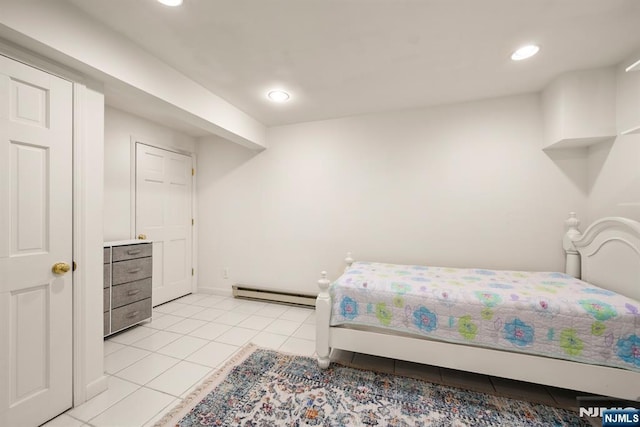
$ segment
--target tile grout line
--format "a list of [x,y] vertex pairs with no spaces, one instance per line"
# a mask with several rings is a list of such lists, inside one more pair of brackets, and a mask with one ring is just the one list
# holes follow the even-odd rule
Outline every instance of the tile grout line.
[[[88,426],[93,426],[92,421],[135,393],[143,389],[160,393],[173,399],[171,402],[144,422],[147,423],[156,417],[174,402],[183,400],[184,392],[180,397],[147,385],[177,365],[181,362],[187,362],[208,369],[207,373],[186,388],[186,392],[219,369],[243,347],[252,341],[258,334],[267,333],[283,338],[285,340],[274,349],[278,350],[287,345],[292,338],[313,345],[314,341],[306,338],[293,336],[305,325],[313,325],[312,321],[307,323],[315,311],[311,308],[299,308],[309,312],[304,318],[292,319],[287,317],[287,312],[294,307],[278,306],[281,312],[274,316],[272,311],[266,315],[259,310],[269,307],[276,307],[262,302],[255,312],[244,309],[236,310],[249,301],[242,301],[231,306],[218,307],[228,301],[236,301],[231,298],[224,298],[211,305],[205,306],[194,304],[208,297],[206,296],[188,303],[178,303],[185,306],[168,312],[154,310],[154,314],[158,314],[157,319],[170,315],[181,319],[162,329],[156,329],[148,326],[153,320],[139,326],[152,330],[153,332],[138,339],[125,343],[114,340],[110,341],[120,347],[108,354],[105,358],[122,351],[128,347],[149,353],[126,364],[113,373],[105,372],[108,377],[114,377],[135,387],[132,391],[116,400],[104,409],[87,420],[74,417],[66,413],[69,417]],[[122,376],[123,371],[153,354],[167,357],[178,361],[141,385]],[[234,352],[215,367],[186,359],[211,343],[223,344],[235,347]],[[179,357],[161,353],[159,351],[185,337],[189,337],[208,342]],[[241,328],[255,333],[252,338],[241,345],[231,344],[216,340],[234,328]],[[137,346],[136,343],[154,336],[162,331],[180,336],[153,350]],[[216,324],[230,327],[227,331],[222,333],[211,339],[199,338],[190,334],[208,324]],[[267,327],[276,320],[280,320],[296,324],[295,329],[289,333],[266,331]],[[194,329],[186,332],[178,332],[169,330],[173,325],[183,322],[188,319],[204,322]],[[261,329],[246,327],[239,324],[254,316],[266,317],[270,322]],[[215,322],[226,314],[235,313],[239,316],[246,316],[243,320],[231,325]],[[193,317],[209,309],[219,310],[220,314],[211,319],[198,319]],[[190,306],[200,310],[187,315],[173,313]],[[179,301],[175,300],[167,304]]]

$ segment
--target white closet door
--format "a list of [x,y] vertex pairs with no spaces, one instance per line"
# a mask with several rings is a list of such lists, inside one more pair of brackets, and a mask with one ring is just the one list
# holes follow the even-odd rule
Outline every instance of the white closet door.
[[136,147],[136,235],[142,234],[153,241],[153,289],[152,302],[155,306],[187,294],[191,292],[192,262],[192,160],[189,156],[150,146],[137,142]]
[[72,272],[56,274],[51,269],[57,263],[72,264],[72,87],[71,83],[0,55],[0,426],[36,426],[72,407]]

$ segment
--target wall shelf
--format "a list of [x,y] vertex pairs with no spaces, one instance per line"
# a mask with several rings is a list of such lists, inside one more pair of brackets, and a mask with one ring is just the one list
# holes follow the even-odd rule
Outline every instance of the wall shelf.
[[602,135],[604,136],[589,137],[585,137],[567,138],[559,140],[548,145],[543,148],[543,150],[568,149],[583,148],[588,147],[613,138],[616,136],[614,135]]
[[640,60],[637,61],[625,69],[626,72],[636,71],[640,71]]
[[[634,115],[627,117],[624,122],[626,129],[620,132],[621,135],[640,134],[640,118],[638,118],[638,108],[640,105],[640,77],[639,73],[634,73],[640,71],[640,60],[638,60],[625,69],[625,73],[628,77],[625,76],[629,93],[627,103],[632,106],[632,111],[635,111]],[[627,74],[632,73],[633,75]]]
[[621,135],[640,134],[640,126],[637,126],[621,132]]
[[616,71],[614,67],[606,67],[589,70],[583,70],[567,72],[554,79],[542,92],[541,103],[543,118],[544,143],[543,150],[558,149],[571,149],[588,147],[615,137],[617,133],[616,124]]

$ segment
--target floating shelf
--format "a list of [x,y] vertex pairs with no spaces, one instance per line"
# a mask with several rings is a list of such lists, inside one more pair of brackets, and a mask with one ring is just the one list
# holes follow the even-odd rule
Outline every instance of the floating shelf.
[[581,148],[592,146],[599,143],[603,141],[615,138],[615,135],[605,135],[603,136],[590,137],[574,138],[567,138],[559,140],[548,145],[543,148],[543,150],[568,149]]
[[636,61],[636,62],[625,69],[626,72],[636,71],[640,71],[640,60]]
[[637,126],[621,132],[621,135],[640,134],[640,126]]
[[[632,127],[621,132],[620,134],[623,135],[640,134],[640,124]],[[627,72],[631,72],[640,71],[640,60],[639,60],[629,66],[624,70]],[[640,91],[637,90],[640,89],[638,85],[638,76],[633,76],[633,78],[636,82],[635,88],[636,97],[640,96]],[[635,107],[637,113],[638,104],[636,100]]]
[[542,92],[541,101],[543,120],[544,150],[563,149],[579,149],[597,144],[615,137],[617,133],[616,124],[616,80],[615,67],[605,67],[589,70],[581,70],[564,73],[552,81]]

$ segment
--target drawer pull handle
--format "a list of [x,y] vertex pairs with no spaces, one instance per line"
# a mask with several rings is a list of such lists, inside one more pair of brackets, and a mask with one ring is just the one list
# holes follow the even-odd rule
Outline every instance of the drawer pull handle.
[[143,270],[141,269],[143,268],[137,267],[139,268],[136,268],[129,270],[129,273],[132,274],[137,273]]
[[143,251],[140,249],[136,249],[134,250],[129,250],[128,249],[127,254],[131,255],[135,255],[140,253]]
[[126,318],[133,318],[138,316],[140,312],[139,311],[136,311],[132,312],[126,315]]
[[140,291],[139,289],[135,290],[129,290],[127,293],[128,296],[132,296],[137,294],[141,292]]

